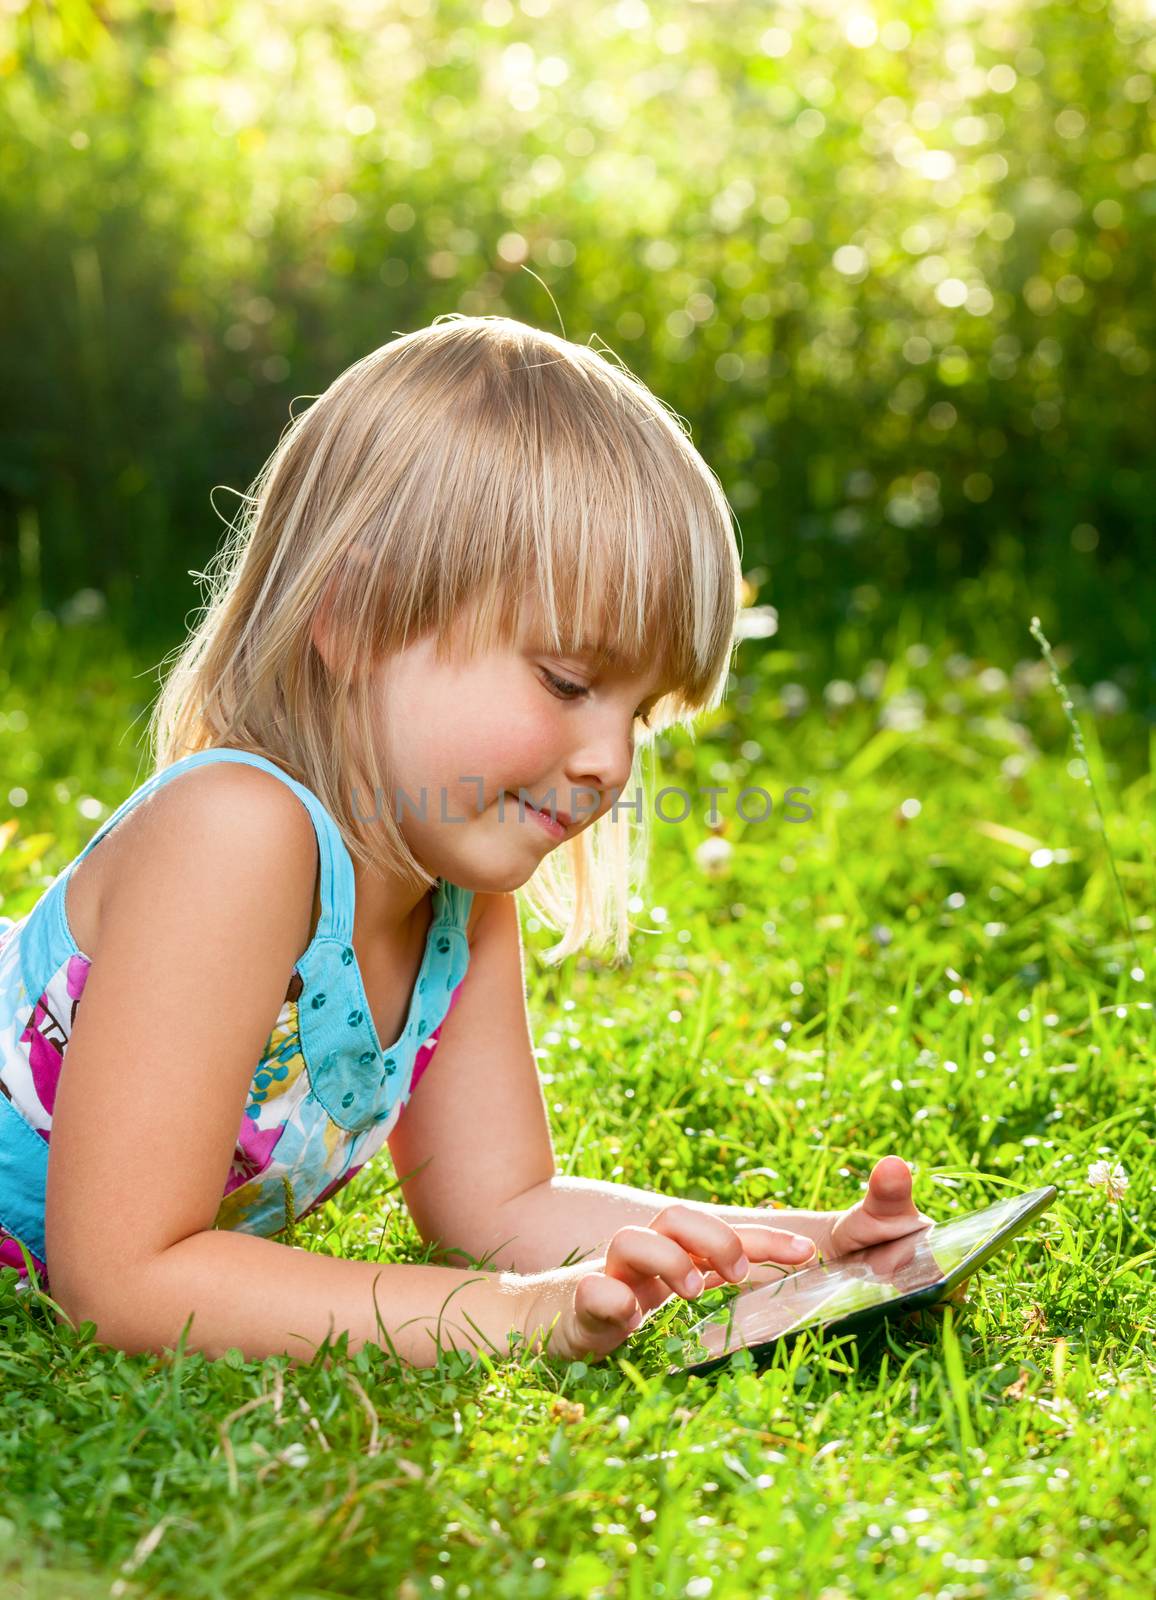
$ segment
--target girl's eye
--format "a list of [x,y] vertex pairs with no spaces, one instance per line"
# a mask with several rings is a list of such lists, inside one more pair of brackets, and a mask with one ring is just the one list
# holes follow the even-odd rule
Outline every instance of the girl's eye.
[[[544,678],[558,698],[571,701],[579,699],[590,693],[587,687],[559,677],[542,667]],[[639,712],[635,717],[645,727],[650,728],[649,715]]]
[[559,677],[543,668],[544,677],[559,698],[570,700],[578,699],[589,692],[586,687]]

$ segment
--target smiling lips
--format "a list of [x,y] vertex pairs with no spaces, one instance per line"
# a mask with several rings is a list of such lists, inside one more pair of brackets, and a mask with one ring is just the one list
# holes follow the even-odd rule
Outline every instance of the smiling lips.
[[556,839],[564,838],[571,824],[571,819],[567,813],[560,811],[551,813],[535,807],[530,803],[519,800],[517,795],[508,795],[518,802],[520,811],[524,807],[528,814]]

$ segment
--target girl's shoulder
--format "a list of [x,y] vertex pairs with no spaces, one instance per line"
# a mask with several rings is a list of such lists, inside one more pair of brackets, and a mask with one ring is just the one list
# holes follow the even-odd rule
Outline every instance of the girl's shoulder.
[[302,858],[316,860],[314,828],[309,813],[286,783],[261,768],[246,763],[217,761],[202,764],[174,774],[131,808],[68,872],[66,916],[80,950],[92,959],[99,945],[102,910],[113,886],[129,862],[146,854],[160,837],[183,837],[195,853],[198,837],[236,829],[249,830],[256,823],[284,844],[287,867]]

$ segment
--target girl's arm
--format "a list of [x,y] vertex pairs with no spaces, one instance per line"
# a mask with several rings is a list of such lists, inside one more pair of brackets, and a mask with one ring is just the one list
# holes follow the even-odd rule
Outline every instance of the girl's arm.
[[[438,1245],[440,1260],[459,1267],[476,1260],[525,1273],[552,1269],[575,1254],[585,1259],[602,1253],[614,1232],[622,1226],[645,1226],[675,1197],[603,1181],[558,1176],[546,1107],[531,1037],[525,991],[525,965],[515,896],[489,893],[472,937],[469,971],[461,997],[440,1029],[436,1060],[424,1074],[390,1140],[390,1149],[409,1211],[424,1241]],[[732,1225],[748,1221],[801,1234],[822,1245],[837,1212],[759,1210],[682,1200],[690,1209],[707,1211]]]
[[280,782],[249,767],[209,765],[173,780],[118,826],[130,830],[100,907],[93,962],[77,1012],[54,1107],[47,1181],[46,1225],[48,1266],[53,1296],[70,1320],[93,1320],[101,1339],[135,1353],[174,1346],[192,1315],[186,1346],[214,1356],[233,1346],[252,1359],[279,1352],[307,1357],[326,1334],[349,1331],[351,1348],[372,1340],[388,1345],[377,1316],[404,1360],[434,1365],[439,1318],[443,1343],[508,1353],[508,1332],[521,1326],[522,1287],[517,1279],[431,1266],[383,1265],[324,1257],[264,1238],[214,1229],[250,1077],[281,1005],[289,973],[308,942],[318,853],[309,814]]
[[389,1265],[330,1257],[248,1234],[209,1230],[197,1232],[145,1260],[135,1260],[127,1272],[117,1271],[104,1286],[56,1296],[71,1321],[94,1320],[100,1340],[131,1354],[175,1349],[186,1322],[192,1317],[184,1347],[214,1358],[235,1347],[250,1361],[281,1353],[307,1362],[324,1339],[347,1331],[351,1354],[368,1342],[394,1349],[403,1360],[415,1366],[435,1366],[439,1348],[484,1351],[493,1359],[509,1358],[509,1333],[524,1334],[531,1287],[514,1274],[461,1271],[433,1265]]
[[515,1267],[521,1274],[554,1267],[569,1257],[583,1260],[603,1253],[611,1236],[623,1226],[647,1226],[659,1211],[673,1202],[720,1218],[733,1226],[739,1223],[767,1225],[804,1236],[827,1253],[831,1229],[840,1212],[757,1208],[707,1203],[602,1180],[556,1176],[507,1201],[494,1220],[491,1233],[498,1248],[490,1258],[497,1267]]
[[[874,1163],[864,1196],[852,1206],[838,1212],[771,1208],[752,1209],[667,1196],[604,1181],[557,1177],[527,1190],[504,1206],[497,1221],[503,1245],[494,1258],[500,1267],[515,1261],[522,1272],[556,1264],[588,1238],[593,1240],[587,1252],[602,1253],[610,1235],[624,1226],[648,1226],[658,1211],[674,1202],[719,1218],[733,1227],[742,1222],[788,1231],[809,1242],[827,1259],[908,1235],[934,1221],[914,1206],[912,1171],[903,1159],[889,1154]],[[808,1261],[812,1251],[800,1251],[798,1265]]]

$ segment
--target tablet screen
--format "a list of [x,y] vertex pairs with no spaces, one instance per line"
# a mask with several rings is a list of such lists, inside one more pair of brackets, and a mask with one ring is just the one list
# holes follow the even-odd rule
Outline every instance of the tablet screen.
[[834,1260],[779,1275],[778,1269],[760,1264],[752,1268],[749,1282],[718,1312],[696,1325],[687,1336],[686,1357],[688,1364],[704,1351],[713,1358],[769,1342],[809,1325],[826,1324],[903,1299],[920,1290],[955,1288],[950,1280],[969,1261],[978,1267],[988,1246],[1006,1230],[1034,1215],[1056,1192],[1051,1188],[1020,1195],[968,1215],[922,1228],[900,1238]]

